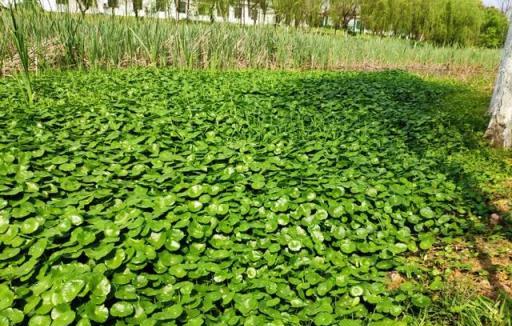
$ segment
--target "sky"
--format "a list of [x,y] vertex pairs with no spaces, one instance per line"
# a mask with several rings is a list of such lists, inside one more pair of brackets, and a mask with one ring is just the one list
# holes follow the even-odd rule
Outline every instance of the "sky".
[[501,1],[502,0],[483,0],[483,3],[487,5],[491,5],[495,6],[500,7]]

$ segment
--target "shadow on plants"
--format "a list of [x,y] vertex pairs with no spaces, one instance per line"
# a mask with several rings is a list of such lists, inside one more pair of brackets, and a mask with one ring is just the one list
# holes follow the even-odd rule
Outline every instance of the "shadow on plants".
[[[503,160],[510,155],[490,149],[482,139],[487,121],[486,112],[489,96],[468,87],[442,82],[426,81],[405,72],[390,71],[377,73],[360,73],[352,75],[331,75],[302,78],[289,87],[290,94],[279,93],[274,96],[295,97],[297,107],[314,107],[333,118],[328,123],[342,123],[330,109],[340,102],[343,111],[353,111],[354,117],[347,132],[339,135],[342,142],[352,142],[355,136],[365,140],[380,138],[383,147],[377,150],[392,156],[396,153],[395,162],[384,162],[383,167],[389,169],[391,164],[400,164],[402,159],[406,167],[413,164],[415,171],[407,177],[413,184],[422,173],[435,182],[437,177],[454,185],[452,196],[447,205],[440,205],[440,209],[462,218],[468,218],[461,230],[440,231],[448,238],[462,234],[471,247],[477,250],[480,264],[488,276],[488,280],[496,294],[506,289],[496,272],[497,266],[493,264],[487,251],[476,243],[476,236],[500,236],[510,240],[510,226],[505,225],[493,229],[488,227],[489,217],[497,211],[493,201],[495,195],[489,186],[500,182],[512,175],[512,167]],[[316,129],[314,122],[306,115],[301,117],[306,124],[305,129]],[[435,197],[438,190],[433,188],[431,195]],[[419,206],[427,204],[420,201],[415,203]],[[346,121],[347,117],[345,112],[342,116]],[[470,219],[470,215],[481,217]],[[424,231],[422,227],[415,231]]]

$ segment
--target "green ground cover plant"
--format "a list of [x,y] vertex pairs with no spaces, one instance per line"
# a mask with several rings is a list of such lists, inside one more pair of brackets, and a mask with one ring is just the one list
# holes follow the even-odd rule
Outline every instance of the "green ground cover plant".
[[[444,275],[412,262],[432,247],[483,229],[490,210],[488,184],[496,184],[512,175],[512,166],[506,163],[507,154],[495,152],[478,141],[486,122],[473,117],[465,106],[446,106],[446,98],[461,90],[452,83],[428,81],[399,71],[375,73],[211,72],[131,69],[109,72],[62,72],[33,76],[33,103],[28,106],[16,81],[0,79],[0,324],[83,325],[102,323],[120,325],[210,325],[278,325],[301,324],[328,325],[399,325],[436,304],[436,293],[443,289]],[[404,279],[396,288],[389,285],[389,274],[400,273]]]

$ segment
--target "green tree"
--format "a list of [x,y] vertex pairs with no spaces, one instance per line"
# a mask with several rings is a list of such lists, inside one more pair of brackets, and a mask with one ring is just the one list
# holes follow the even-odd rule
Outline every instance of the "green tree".
[[80,12],[81,12],[82,17],[84,17],[86,12],[92,7],[97,6],[96,0],[77,0],[78,7]]
[[359,0],[331,0],[329,4],[328,10],[328,14],[333,24],[335,29],[341,28],[346,29],[348,25],[351,20],[357,18],[359,7]]
[[263,21],[265,21],[269,8],[271,5],[271,1],[269,0],[255,0],[255,2],[257,5],[261,10],[263,17]]
[[276,15],[276,23],[283,23],[287,25],[293,25],[297,27],[303,24],[310,26],[319,26],[322,21],[322,6],[323,0],[273,0],[272,6]]
[[296,14],[295,21],[295,25],[297,26],[303,23],[311,27],[316,27],[321,25],[322,19],[322,0],[301,0],[303,1],[298,1],[298,5],[295,9]]
[[272,4],[273,4],[273,8],[276,16],[276,23],[283,23],[290,26],[293,22],[296,15],[295,13],[297,9],[299,1],[297,0],[274,0]]
[[137,18],[139,17],[139,11],[142,10],[142,0],[134,0],[132,1],[133,9],[136,19]]
[[218,15],[222,17],[227,18],[229,14],[229,7],[231,3],[230,0],[210,0],[213,2]]
[[111,10],[111,14],[114,15],[115,9],[116,7],[117,9],[119,5],[119,1],[117,0],[108,0],[107,4],[108,8],[112,9]]
[[499,10],[495,8],[485,8],[485,14],[482,26],[480,32],[479,45],[483,47],[492,48],[498,48],[503,46],[507,32],[508,28],[508,22],[507,18],[505,14]]
[[480,0],[361,0],[360,13],[364,25],[376,35],[393,35],[401,37],[407,37],[417,40],[424,40],[431,41],[437,44],[446,45],[458,44],[463,45],[478,45],[481,26],[484,19],[485,10]]
[[382,35],[388,31],[389,25],[389,21],[388,23],[389,15],[385,12],[387,12],[387,7],[386,0],[361,0],[361,19],[364,25],[375,34]]
[[168,10],[170,4],[168,0],[156,0],[155,3],[155,11],[160,12],[164,12]]
[[432,1],[418,0],[410,0],[408,7],[409,7],[405,16],[404,15],[405,26],[407,26],[408,32],[408,36],[412,39],[417,41],[421,41],[430,37],[431,31],[432,16],[434,11]]

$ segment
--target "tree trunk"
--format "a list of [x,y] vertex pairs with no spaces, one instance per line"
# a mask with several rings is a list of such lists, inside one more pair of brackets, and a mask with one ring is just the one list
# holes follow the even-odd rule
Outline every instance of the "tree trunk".
[[[504,148],[512,148],[512,25],[508,31],[506,43],[503,51],[503,55],[494,91],[489,110],[491,115],[491,119],[487,130],[485,136],[490,142],[492,146]],[[512,16],[512,12],[508,12],[509,20]]]
[[88,9],[86,5],[84,4],[79,0],[77,2],[79,9],[80,12],[83,19],[85,16],[85,14],[87,10]]
[[246,9],[246,1],[244,0],[242,1],[241,18],[241,25],[245,25],[245,21]]
[[213,4],[210,8],[210,23],[212,23],[212,25],[215,21],[215,5]]

